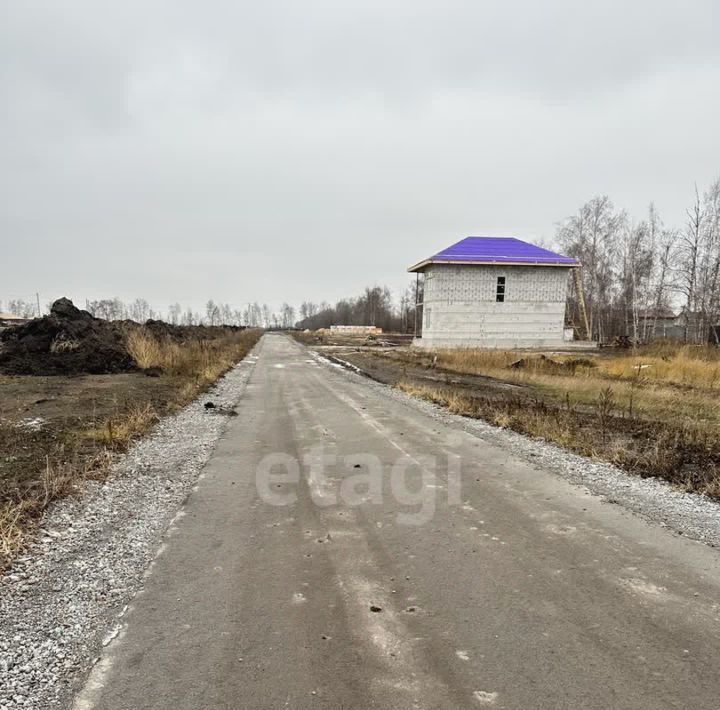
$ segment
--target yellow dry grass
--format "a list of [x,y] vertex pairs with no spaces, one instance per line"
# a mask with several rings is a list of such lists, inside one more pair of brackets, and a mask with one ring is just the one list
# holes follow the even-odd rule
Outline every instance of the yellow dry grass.
[[22,547],[26,535],[28,531],[28,520],[32,515],[34,507],[32,501],[27,500],[19,502],[8,501],[0,505],[0,560],[7,560],[13,554]]
[[201,386],[213,381],[242,358],[257,340],[259,332],[250,330],[230,333],[213,339],[201,339],[186,341],[179,343],[167,337],[157,337],[145,329],[137,329],[127,336],[127,347],[130,354],[142,369],[158,368],[165,374],[175,377],[191,378]]
[[395,386],[410,395],[444,406],[452,413],[481,418],[499,427],[516,429],[532,436],[541,437],[562,445],[574,444],[575,440],[565,413],[554,413],[550,416],[538,412],[529,407],[522,410],[520,418],[511,408],[496,405],[483,406],[479,401],[468,395],[444,388],[422,385],[402,380]]
[[[692,346],[665,346],[660,349],[645,348],[632,352],[585,354],[551,354],[550,359],[557,362],[579,359],[588,361],[570,370],[559,369],[537,354],[500,350],[466,349],[428,351],[425,357],[436,358],[436,366],[454,373],[488,376],[507,382],[536,388],[543,396],[559,402],[569,399],[576,404],[593,406],[600,392],[607,387],[612,388],[617,408],[648,418],[689,420],[700,426],[720,427],[720,401],[716,395],[720,385],[720,362],[717,349]],[[525,360],[525,367],[515,369],[509,366],[521,358]]]
[[[717,348],[682,345],[664,345],[639,348],[634,351],[618,351],[613,353],[569,354],[552,354],[551,359],[561,362],[580,358],[590,361],[594,366],[578,366],[577,374],[588,376],[602,376],[625,380],[638,379],[638,370],[641,379],[652,382],[715,389],[720,389],[720,352]],[[431,351],[432,356],[437,355],[437,365],[448,370],[464,373],[495,375],[502,371],[503,380],[508,378],[508,368],[512,363],[522,358],[528,362],[522,373],[547,373],[550,368],[538,355],[509,350],[469,349],[442,349]]]
[[634,354],[598,359],[598,369],[602,372],[615,377],[628,380],[637,377],[638,368],[643,379],[647,381],[713,389],[720,389],[720,361],[703,357],[705,350],[686,347],[671,355],[660,356],[638,352]]
[[17,552],[23,548],[30,533],[34,528],[43,510],[55,499],[76,491],[83,480],[91,478],[103,478],[112,460],[109,450],[100,449],[93,455],[81,461],[62,461],[49,455],[45,457],[45,465],[41,475],[39,486],[26,491],[24,496],[3,501],[0,505],[0,568]]
[[460,375],[478,375],[521,386],[508,391],[490,381],[454,385],[450,376],[442,386],[406,378],[397,386],[411,394],[448,408],[452,412],[482,419],[496,425],[550,441],[577,452],[610,461],[638,474],[662,477],[681,488],[720,497],[720,358],[718,348],[663,344],[626,351],[565,354],[473,349],[399,352],[377,355]]
[[147,431],[159,420],[159,416],[152,404],[146,403],[142,406],[132,407],[127,411],[110,418],[99,426],[77,430],[72,434],[77,438],[87,440],[113,448],[124,448],[128,442]]

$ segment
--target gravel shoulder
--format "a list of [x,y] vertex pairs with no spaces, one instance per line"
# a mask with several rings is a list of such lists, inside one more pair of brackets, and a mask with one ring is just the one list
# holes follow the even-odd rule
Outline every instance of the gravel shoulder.
[[[352,378],[361,378],[367,386],[374,389],[379,395],[403,402],[408,406],[425,412],[448,426],[461,429],[495,445],[504,447],[520,458],[545,471],[551,472],[599,497],[608,504],[616,504],[656,525],[670,529],[677,534],[713,547],[720,547],[720,504],[706,496],[680,490],[657,478],[643,478],[628,473],[612,465],[574,454],[548,442],[527,437],[507,429],[496,427],[482,421],[450,413],[442,407],[417,398],[367,377],[351,362],[345,367],[328,359],[320,352],[312,350],[313,355],[325,365]],[[342,356],[335,353],[336,360],[342,360]]]
[[[200,398],[175,415],[163,419],[150,435],[140,441],[115,465],[105,483],[88,483],[82,496],[62,499],[44,515],[39,539],[14,564],[0,582],[0,709],[66,707],[70,698],[119,628],[119,621],[128,605],[143,585],[143,580],[170,525],[195,484],[228,422],[227,412],[242,396],[262,343]],[[204,404],[211,399],[218,407],[206,411]]]

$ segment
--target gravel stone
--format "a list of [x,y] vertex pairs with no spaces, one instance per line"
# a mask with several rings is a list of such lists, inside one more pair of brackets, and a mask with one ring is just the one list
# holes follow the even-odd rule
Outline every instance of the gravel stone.
[[231,411],[242,395],[257,358],[257,348],[213,386],[210,391],[177,414],[163,419],[150,435],[133,445],[128,453],[114,465],[106,481],[86,483],[82,496],[61,499],[45,513],[38,537],[0,581],[0,710],[19,708],[43,709],[69,707],[74,693],[100,655],[104,644],[110,641],[120,628],[118,620],[143,584],[144,573],[154,559],[169,525],[191,490],[229,421],[228,417],[209,415],[203,404],[208,395],[221,407]]

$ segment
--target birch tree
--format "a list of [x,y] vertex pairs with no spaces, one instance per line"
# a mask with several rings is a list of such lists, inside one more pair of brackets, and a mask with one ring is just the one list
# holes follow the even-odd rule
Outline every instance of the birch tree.
[[562,249],[570,256],[577,258],[583,265],[583,278],[582,282],[588,315],[588,320],[591,333],[594,337],[603,340],[607,327],[607,320],[615,279],[614,268],[619,236],[626,218],[624,213],[616,213],[613,204],[607,196],[599,196],[594,198],[581,207],[577,214],[567,218],[559,226],[556,237]]

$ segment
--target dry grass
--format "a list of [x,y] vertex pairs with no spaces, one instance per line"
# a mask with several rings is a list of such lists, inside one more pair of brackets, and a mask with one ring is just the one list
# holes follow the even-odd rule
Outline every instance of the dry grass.
[[[569,398],[575,405],[592,407],[603,388],[612,387],[617,413],[654,420],[679,420],[720,431],[720,403],[716,394],[720,384],[720,353],[714,348],[663,345],[658,347],[638,349],[634,354],[624,351],[598,354],[562,355],[553,354],[548,357],[514,351],[471,349],[426,351],[419,356],[413,352],[397,355],[414,361],[419,357],[428,364],[435,360],[435,368],[452,373],[484,376],[530,388],[547,400],[561,405]],[[522,358],[524,367],[514,368],[510,366]]]
[[3,454],[17,455],[20,465],[13,479],[3,479],[2,496],[0,500],[0,569],[24,546],[30,533],[35,527],[43,512],[53,500],[77,492],[85,479],[102,479],[106,474],[112,461],[111,449],[96,445],[91,451],[82,451],[68,442],[56,442],[50,437],[23,436],[13,427],[4,422],[0,429],[0,444],[11,436],[14,446],[3,446]]
[[525,401],[518,399],[499,400],[473,396],[448,389],[415,384],[407,382],[401,382],[396,386],[407,393],[445,407],[453,413],[482,419],[500,427],[513,429],[533,436],[545,438],[565,446],[572,442],[574,429],[572,412],[553,412],[553,416],[544,416],[540,408],[528,407]]
[[162,372],[171,376],[191,378],[201,382],[209,382],[213,381],[247,353],[257,340],[257,331],[250,330],[231,333],[212,339],[201,339],[179,342],[167,337],[158,338],[145,329],[139,329],[130,333],[127,338],[128,351],[142,369],[159,368]]
[[166,382],[160,399],[146,399],[117,404],[112,411],[99,418],[90,413],[79,416],[77,425],[65,425],[59,430],[30,431],[19,429],[14,422],[0,419],[0,569],[22,548],[43,512],[53,500],[80,490],[85,479],[101,479],[106,476],[115,455],[126,450],[133,441],[148,432],[163,414],[175,411],[191,401],[248,353],[260,337],[260,332],[251,330],[231,332],[212,339],[200,339],[178,342],[165,337],[158,338],[144,330],[128,335],[128,348],[142,369],[157,369]]
[[598,365],[600,372],[622,379],[629,380],[636,377],[639,369],[643,379],[647,381],[711,389],[720,389],[720,361],[707,357],[709,349],[688,346],[678,349],[674,354],[662,355],[652,354],[652,351],[646,353],[641,350],[634,354],[600,359]]
[[30,521],[34,521],[37,517],[32,501],[22,501],[17,503],[10,500],[0,504],[0,562],[7,562],[15,552],[22,548],[26,539]]
[[437,355],[437,366],[460,373],[495,375],[502,373],[503,379],[507,379],[510,365],[522,358],[528,363],[522,372],[536,374],[559,374],[553,362],[568,363],[581,361],[573,370],[576,375],[588,377],[603,377],[625,380],[632,380],[638,378],[638,368],[643,379],[650,382],[714,389],[720,389],[720,352],[714,347],[664,345],[638,348],[634,351],[617,351],[610,353],[572,355],[564,354],[552,355],[549,361],[532,354],[515,351],[476,349],[442,349],[430,352],[432,356]]
[[504,398],[476,396],[446,388],[400,382],[397,386],[405,392],[448,408],[453,413],[485,420],[492,424],[546,440],[581,454],[611,462],[639,475],[661,477],[685,490],[699,492],[720,499],[720,447],[716,435],[689,422],[647,422],[616,415],[613,388],[607,388],[598,394],[592,411],[580,412],[569,403],[562,407],[549,404],[542,400],[516,396]]
[[368,375],[461,414],[482,419],[499,426],[553,442],[581,454],[608,461],[639,475],[661,477],[685,489],[720,498],[720,348],[663,343],[630,351],[616,350],[564,353],[546,353],[489,349],[425,349],[401,348],[391,351],[344,352],[339,356],[364,369]]
[[170,346],[175,344],[168,340],[163,343],[160,339],[152,336],[145,328],[131,331],[126,337],[126,344],[128,351],[139,366],[144,369],[160,366],[170,359]]
[[113,450],[124,450],[131,441],[149,430],[161,418],[152,403],[145,403],[129,409],[105,420],[97,425],[72,431],[72,436],[84,441],[90,441]]

